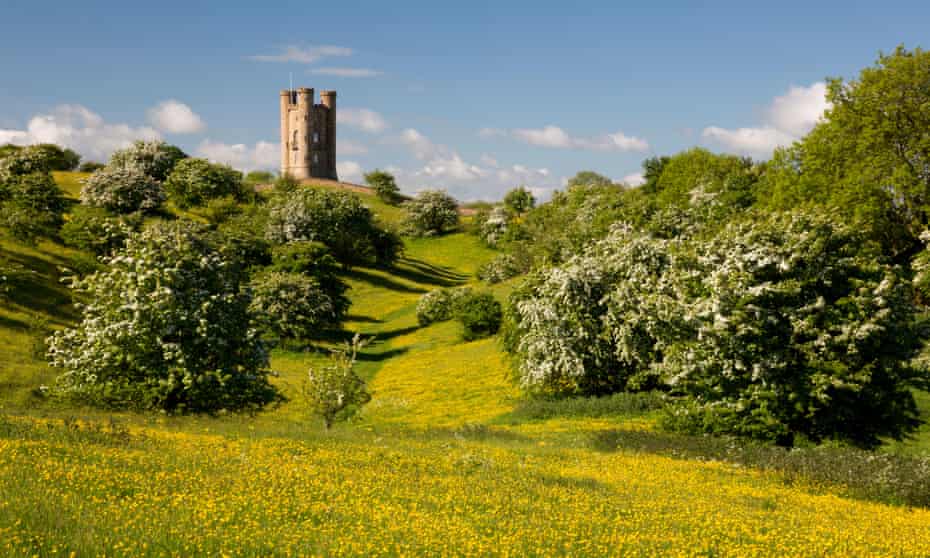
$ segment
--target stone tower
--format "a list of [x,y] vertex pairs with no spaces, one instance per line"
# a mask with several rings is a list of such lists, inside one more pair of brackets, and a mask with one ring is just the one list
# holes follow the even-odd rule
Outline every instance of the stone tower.
[[321,104],[314,104],[314,88],[299,88],[295,90],[285,90],[280,93],[281,163],[281,175],[288,174],[298,179],[313,178],[324,178],[337,180],[336,161],[336,91],[321,91]]

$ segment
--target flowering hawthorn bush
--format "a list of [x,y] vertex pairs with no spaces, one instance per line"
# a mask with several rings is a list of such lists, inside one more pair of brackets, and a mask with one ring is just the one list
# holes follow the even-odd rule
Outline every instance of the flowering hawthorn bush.
[[318,241],[326,245],[337,259],[344,263],[368,263],[391,264],[399,254],[400,249],[396,244],[396,238],[379,227],[368,207],[364,205],[358,196],[348,192],[306,188],[300,188],[276,194],[269,205],[266,236],[271,242],[282,243],[301,241]]
[[443,190],[423,190],[415,198],[403,204],[407,212],[405,223],[405,232],[412,235],[421,236],[429,236],[441,234],[458,226],[459,220],[457,201]]
[[161,183],[150,176],[139,166],[129,165],[125,166],[108,166],[91,174],[85,181],[81,193],[81,201],[86,205],[103,208],[116,213],[129,213],[137,211],[149,211],[155,209],[165,201],[166,195]]
[[863,446],[876,445],[880,436],[901,436],[919,423],[910,388],[928,384],[927,372],[910,365],[922,343],[914,309],[912,288],[899,269],[885,262],[852,227],[815,213],[775,214],[752,222],[731,224],[710,239],[660,239],[626,226],[616,227],[606,239],[561,266],[538,272],[511,296],[504,344],[513,355],[519,380],[528,390],[555,393],[600,394],[660,385],[688,398],[666,422],[668,426],[698,432],[730,433],[791,444],[798,434],[814,440],[838,438]]
[[165,188],[173,201],[180,207],[184,208],[202,205],[207,201],[231,195],[235,198],[243,198],[245,193],[242,184],[242,173],[226,165],[212,163],[206,159],[194,158],[188,158],[179,161],[174,165],[173,169],[165,182]]
[[248,309],[250,297],[237,266],[231,265],[182,223],[157,225],[128,237],[125,248],[105,260],[108,268],[71,283],[86,304],[78,305],[84,317],[78,326],[57,332],[49,340],[49,364],[63,370],[52,389],[52,394],[109,407],[125,407],[182,412],[212,412],[220,410],[256,410],[280,398],[268,381],[268,355],[255,330],[251,327]]
[[282,339],[297,339],[311,337],[322,328],[336,325],[341,317],[333,300],[323,289],[315,278],[296,273],[272,272],[257,275],[252,282],[253,298],[249,307],[257,322],[270,332]]
[[325,427],[328,431],[336,420],[350,418],[363,405],[371,400],[366,384],[354,370],[358,352],[366,343],[357,333],[345,349],[333,351],[330,364],[322,366],[310,367],[303,389],[303,394],[310,411],[323,418]]
[[98,256],[108,255],[123,246],[127,237],[141,227],[141,219],[137,216],[112,216],[103,209],[84,206],[76,206],[72,211],[61,228],[60,235],[64,243],[79,249],[91,252]]
[[163,183],[168,177],[177,163],[188,156],[177,147],[161,141],[146,141],[138,140],[131,146],[113,153],[107,166],[111,168],[123,168],[128,167],[137,169],[154,180]]
[[463,287],[453,289],[436,289],[425,294],[419,299],[416,307],[416,311],[418,322],[422,327],[432,323],[450,320],[454,317],[457,303],[471,294],[471,289]]

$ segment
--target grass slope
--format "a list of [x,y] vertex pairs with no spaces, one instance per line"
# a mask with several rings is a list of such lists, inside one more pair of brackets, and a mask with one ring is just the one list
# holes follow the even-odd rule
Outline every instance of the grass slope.
[[[506,364],[494,339],[463,343],[454,321],[417,328],[414,305],[423,291],[470,282],[476,268],[494,255],[470,235],[408,241],[405,258],[394,271],[358,268],[347,274],[353,301],[348,329],[375,338],[360,357],[360,370],[369,381],[375,397],[356,422],[324,433],[318,420],[306,416],[297,393],[308,366],[325,358],[325,350],[275,350],[271,364],[281,374],[275,380],[293,400],[259,416],[172,417],[53,407],[33,398],[30,391],[53,375],[29,354],[28,316],[37,312],[61,325],[74,318],[56,268],[75,254],[49,242],[29,249],[3,241],[0,249],[37,271],[0,307],[0,412],[0,477],[0,553],[13,556],[96,555],[124,556],[201,555],[501,555],[520,556],[583,555],[769,555],[930,556],[930,512],[849,499],[843,487],[820,485],[734,465],[659,455],[644,449],[593,447],[591,437],[605,431],[649,432],[650,415],[520,418],[518,394],[506,378]],[[502,285],[494,293],[503,297],[510,286]]]

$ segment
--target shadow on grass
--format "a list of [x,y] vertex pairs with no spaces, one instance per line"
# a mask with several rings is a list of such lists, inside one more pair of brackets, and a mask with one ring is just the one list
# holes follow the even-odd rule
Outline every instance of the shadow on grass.
[[401,348],[391,349],[383,351],[361,352],[357,355],[357,360],[361,362],[381,362],[408,352],[409,348],[403,347]]
[[346,316],[345,320],[349,322],[368,323],[381,323],[382,320],[368,316],[358,315],[354,314],[350,314]]
[[400,292],[420,294],[425,293],[425,289],[409,286],[376,274],[357,268],[345,271],[341,274],[348,278],[367,283],[371,285]]
[[447,268],[440,267],[412,258],[403,258],[391,270],[394,275],[418,283],[441,287],[451,287],[459,285],[467,281],[469,276],[453,271]]

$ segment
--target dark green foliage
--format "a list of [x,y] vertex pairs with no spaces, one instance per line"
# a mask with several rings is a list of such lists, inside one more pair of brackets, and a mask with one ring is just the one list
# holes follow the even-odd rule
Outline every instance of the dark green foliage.
[[13,237],[25,242],[34,242],[38,236],[54,236],[61,225],[65,209],[67,205],[63,193],[44,166],[44,164],[31,149],[23,149],[0,161],[0,224],[7,228]]
[[333,307],[333,323],[341,322],[344,318],[351,303],[346,294],[348,290],[348,285],[338,277],[339,264],[325,245],[317,242],[300,241],[275,246],[272,250],[272,263],[269,270],[287,273],[300,274],[314,279],[322,290],[329,298]]
[[75,151],[52,144],[38,144],[27,147],[26,149],[34,152],[37,156],[43,160],[46,168],[51,171],[71,171],[77,168],[81,157]]
[[105,164],[97,162],[91,161],[87,161],[82,163],[81,163],[78,169],[81,172],[87,173],[91,173],[101,169],[105,167]]
[[209,200],[200,212],[211,224],[218,225],[227,221],[238,215],[243,211],[242,202],[232,195],[220,197]]
[[267,221],[267,213],[263,207],[255,204],[240,205],[238,213],[220,223],[216,230],[208,233],[207,237],[212,245],[229,260],[248,270],[269,265],[271,261],[271,253],[272,243],[265,238],[265,232]]
[[317,335],[324,329],[338,326],[343,317],[330,297],[315,278],[303,274],[270,271],[253,276],[251,283],[252,300],[249,308],[254,320],[268,333],[279,339],[308,339]]
[[805,486],[834,485],[853,497],[894,504],[930,508],[930,460],[925,457],[912,457],[867,451],[835,445],[787,449],[726,437],[676,435],[646,430],[625,429],[599,432],[591,437],[592,446],[602,451],[626,451],[664,455],[678,459],[687,458],[703,461],[719,461],[773,472],[782,476],[787,483]]
[[371,187],[379,199],[389,204],[395,204],[399,202],[400,198],[400,190],[396,183],[395,178],[391,173],[378,169],[364,175],[364,179],[367,185]]
[[467,341],[478,339],[496,334],[500,328],[502,320],[502,305],[489,293],[474,293],[464,297],[455,304],[454,310],[456,319],[461,322],[464,327],[463,338]]
[[244,199],[245,195],[242,184],[242,174],[226,165],[212,163],[206,159],[188,158],[177,162],[165,183],[165,187],[170,199],[183,208],[202,205],[210,200],[230,196],[238,200]]
[[141,216],[134,214],[123,216],[115,216],[100,208],[79,205],[75,207],[69,215],[60,232],[60,238],[67,245],[101,256],[107,255],[122,247],[129,234],[139,230],[142,224]]

